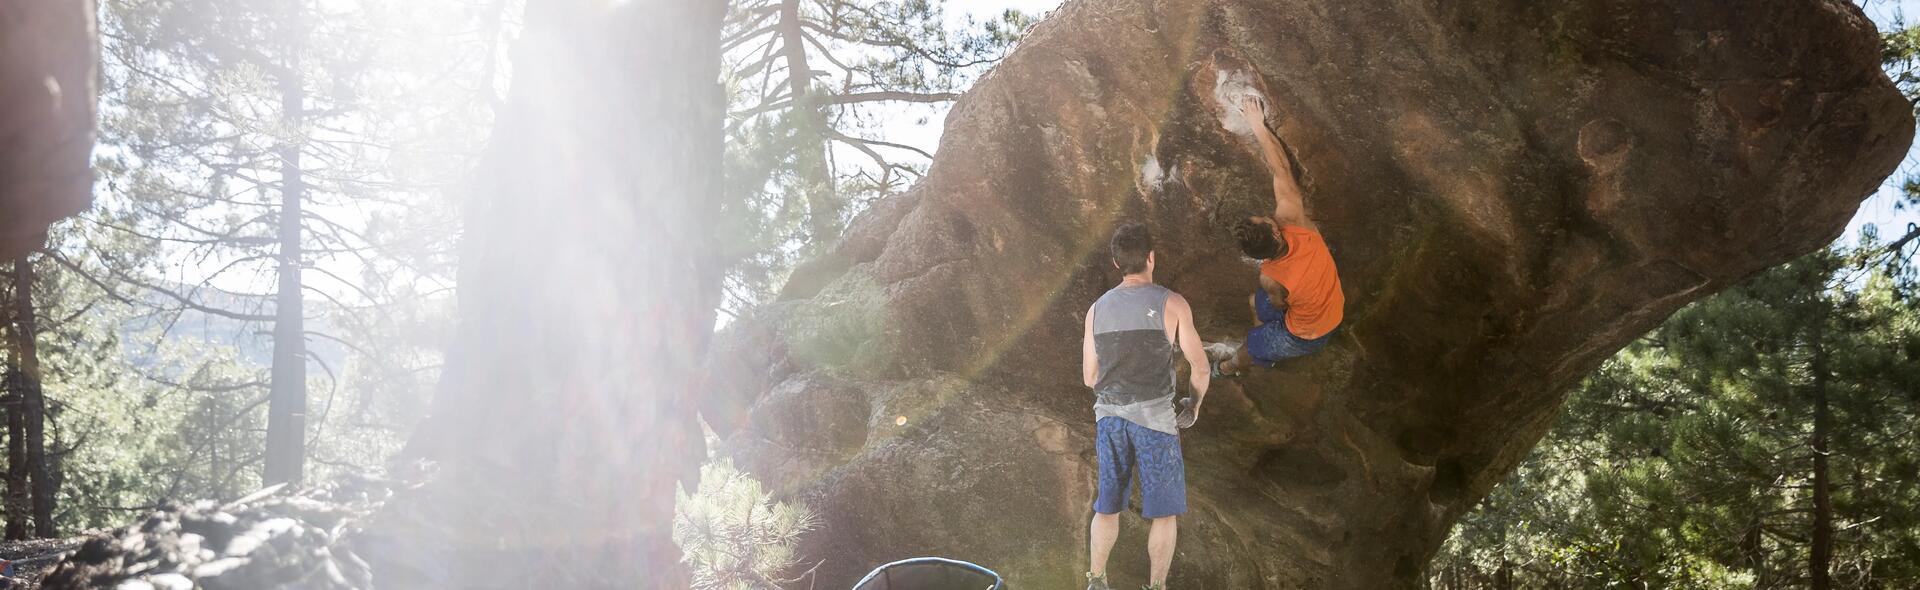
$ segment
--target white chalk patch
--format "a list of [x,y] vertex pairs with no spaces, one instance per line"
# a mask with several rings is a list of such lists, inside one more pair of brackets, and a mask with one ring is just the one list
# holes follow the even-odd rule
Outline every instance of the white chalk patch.
[[1219,118],[1223,126],[1232,133],[1251,137],[1254,131],[1241,114],[1241,102],[1243,97],[1252,96],[1270,104],[1254,85],[1250,73],[1241,70],[1221,71],[1216,79],[1214,94],[1219,107]]
[[1141,185],[1146,190],[1157,190],[1164,177],[1162,169],[1155,156],[1149,152],[1141,166]]

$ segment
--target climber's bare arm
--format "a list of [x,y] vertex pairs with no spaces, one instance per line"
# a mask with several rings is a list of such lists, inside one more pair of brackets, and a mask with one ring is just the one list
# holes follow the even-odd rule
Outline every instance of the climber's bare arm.
[[1093,311],[1090,307],[1086,315],[1085,326],[1083,338],[1083,382],[1089,389],[1096,386],[1098,378],[1098,367],[1093,330]]
[[1189,364],[1190,382],[1197,406],[1200,399],[1203,399],[1210,385],[1211,370],[1204,348],[1204,344],[1199,337],[1189,303],[1177,293],[1169,294],[1165,305],[1166,311],[1166,321],[1170,324],[1169,328],[1177,346]]
[[1259,98],[1248,96],[1242,98],[1241,113],[1253,130],[1255,137],[1261,148],[1262,159],[1273,176],[1273,189],[1275,201],[1274,220],[1282,225],[1296,225],[1312,228],[1312,223],[1306,213],[1302,191],[1294,177],[1285,151],[1277,136],[1267,127],[1265,107]]
[[1263,274],[1258,277],[1259,287],[1265,291],[1268,295],[1269,303],[1273,308],[1283,312],[1287,311],[1286,303],[1287,290],[1276,281]]

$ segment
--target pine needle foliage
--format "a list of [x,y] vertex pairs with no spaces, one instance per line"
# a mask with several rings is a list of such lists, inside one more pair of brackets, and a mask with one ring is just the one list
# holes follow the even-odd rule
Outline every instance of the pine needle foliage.
[[724,460],[702,466],[700,490],[693,493],[679,492],[672,539],[680,546],[693,579],[693,588],[700,590],[779,590],[781,584],[797,580],[794,572],[804,561],[795,548],[801,536],[819,526],[818,514],[801,504],[774,501],[761,483]]

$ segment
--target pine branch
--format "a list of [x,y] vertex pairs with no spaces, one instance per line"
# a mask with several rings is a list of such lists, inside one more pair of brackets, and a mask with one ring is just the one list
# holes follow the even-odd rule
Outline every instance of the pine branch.
[[[110,264],[105,264],[107,271],[120,281],[158,293],[172,299],[183,307],[211,315],[244,321],[272,321],[276,316],[260,314],[248,314],[207,306],[194,301],[187,297],[171,290],[135,279],[116,269]],[[49,257],[73,271],[120,302],[137,306],[144,305],[119,293],[83,268],[56,251],[45,250]],[[107,259],[104,255],[95,250],[95,254]]]
[[[723,39],[721,52],[725,52],[730,51],[742,44],[760,36],[774,31],[775,27],[771,25],[760,28]],[[765,19],[764,15],[761,20]]]
[[[815,99],[821,104],[838,105],[877,102],[901,102],[924,103],[946,102],[958,99],[961,94],[949,92],[940,92],[926,93],[906,91],[872,91],[829,95]],[[789,109],[797,106],[795,102],[790,100],[765,104],[729,114],[734,117],[743,118],[770,111]]]
[[918,148],[912,146],[879,140],[870,139],[848,136],[833,130],[831,133],[831,138],[846,143],[852,143],[857,142],[872,145],[905,150],[914,152],[930,160],[933,158],[932,154]]
[[1904,236],[1888,244],[1882,251],[1885,253],[1897,256],[1908,244],[1920,238],[1920,224],[1910,224],[1908,233]]

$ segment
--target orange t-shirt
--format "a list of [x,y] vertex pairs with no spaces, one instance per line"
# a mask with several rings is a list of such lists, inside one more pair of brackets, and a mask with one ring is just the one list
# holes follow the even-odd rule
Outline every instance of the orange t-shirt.
[[1343,320],[1344,296],[1335,263],[1322,237],[1317,231],[1302,226],[1282,226],[1280,233],[1287,246],[1287,252],[1281,257],[1263,261],[1260,266],[1261,274],[1285,287],[1288,309],[1285,314],[1286,328],[1294,335],[1309,340],[1321,337],[1334,329]]

